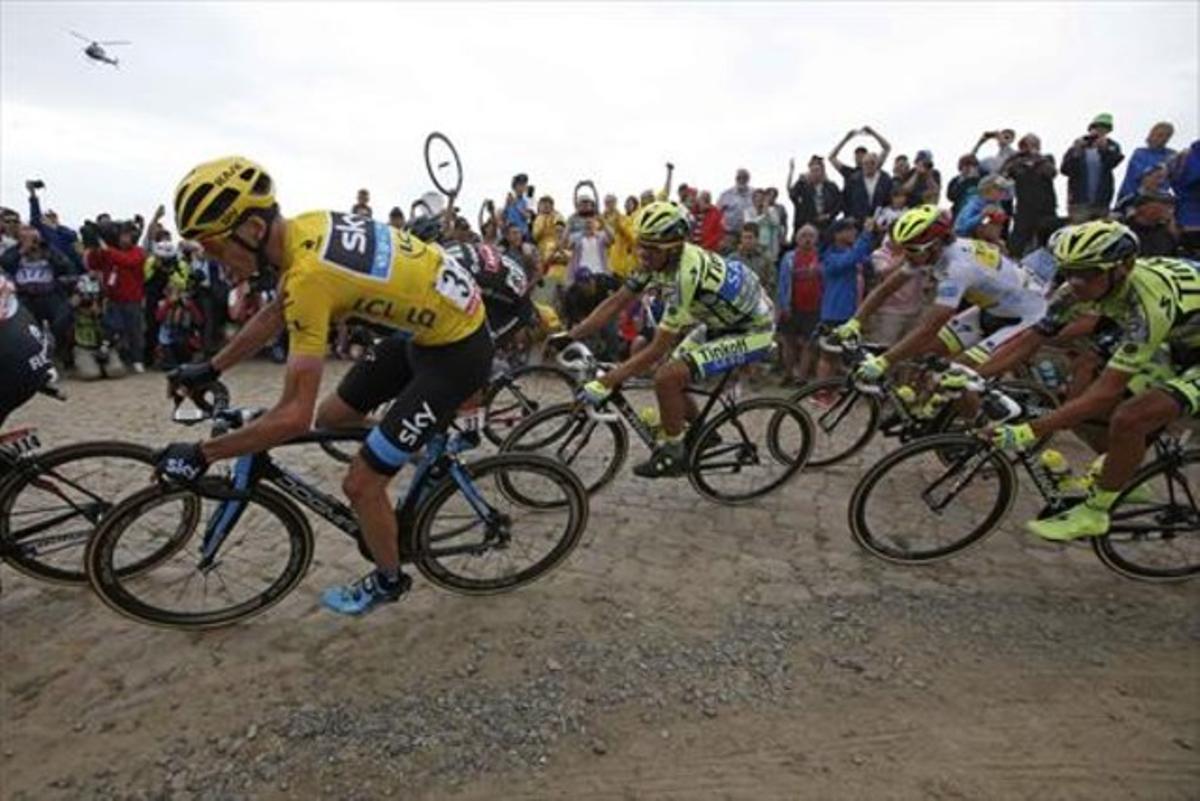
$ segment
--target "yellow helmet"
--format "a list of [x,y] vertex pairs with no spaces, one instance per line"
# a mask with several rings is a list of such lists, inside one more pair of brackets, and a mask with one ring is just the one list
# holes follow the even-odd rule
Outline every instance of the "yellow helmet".
[[192,239],[223,234],[235,228],[249,213],[257,211],[272,212],[276,207],[273,182],[261,166],[242,156],[230,156],[201,164],[192,169],[179,183],[174,196],[175,221],[179,236],[184,239]]
[[949,211],[939,210],[937,206],[932,204],[925,204],[906,211],[892,224],[891,235],[892,241],[901,246],[918,246],[945,239],[952,231],[952,221]]
[[1111,269],[1138,255],[1140,244],[1136,234],[1123,223],[1105,220],[1097,220],[1059,229],[1051,236],[1048,245],[1059,268],[1064,270],[1081,269]]
[[673,203],[665,201],[658,201],[648,204],[637,212],[635,223],[639,242],[650,244],[674,244],[684,242],[690,236],[690,225],[684,211]]

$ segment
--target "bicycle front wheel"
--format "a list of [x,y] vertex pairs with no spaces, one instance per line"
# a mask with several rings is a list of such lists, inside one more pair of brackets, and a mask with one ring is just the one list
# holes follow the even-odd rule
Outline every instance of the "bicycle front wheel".
[[935,562],[974,545],[996,529],[1010,508],[1016,496],[1016,473],[1003,454],[981,439],[967,434],[947,433],[919,439],[887,455],[868,470],[854,490],[849,507],[849,525],[855,541],[868,552],[887,561],[907,564]]
[[716,502],[732,505],[747,502],[771,492],[796,474],[808,461],[813,445],[813,425],[807,413],[799,406],[781,398],[760,397],[738,403],[712,418],[691,439],[688,478],[699,493]]
[[1187,580],[1200,574],[1200,450],[1182,454],[1178,462],[1154,462],[1137,473],[1118,497],[1111,511],[1109,533],[1093,540],[1094,550],[1103,563],[1114,571],[1133,579],[1162,582]]
[[573,397],[577,384],[572,374],[564,369],[550,365],[526,365],[504,373],[494,379],[487,387],[483,400],[485,411],[484,435],[495,445],[500,445],[514,428],[529,416],[551,404],[561,403]]
[[[313,555],[312,532],[305,518],[283,494],[260,484],[239,500],[217,500],[184,488],[153,486],[141,490],[119,503],[105,519],[90,542],[85,557],[89,580],[99,597],[115,611],[141,622],[177,629],[199,629],[227,625],[261,614],[284,598],[305,575]],[[160,549],[173,530],[182,509],[199,502],[208,525],[202,536],[191,538],[188,545],[146,571],[130,574],[122,568]]]
[[554,460],[533,454],[502,453],[468,465],[458,464],[419,507],[413,534],[413,562],[431,582],[446,589],[466,594],[492,594],[511,590],[538,579],[562,563],[579,542],[588,522],[588,497],[577,477]]
[[814,431],[812,452],[807,464],[811,467],[826,467],[845,460],[861,450],[869,443],[878,428],[881,409],[879,397],[862,393],[843,378],[835,377],[806,384],[790,397],[790,401],[802,407],[812,419]]
[[[86,546],[96,527],[122,496],[151,481],[155,452],[143,446],[117,441],[100,441],[69,445],[32,455],[18,462],[11,477],[0,490],[0,552],[11,566],[35,578],[59,583],[78,584],[87,581],[83,561]],[[160,542],[160,550],[144,552],[141,559],[123,565],[124,572],[137,572],[168,556],[190,536],[198,520],[199,504],[181,504],[174,526]]]
[[510,433],[501,446],[501,452],[518,453],[537,453],[552,459],[569,469],[578,477],[588,494],[594,494],[607,485],[616,477],[628,454],[628,434],[624,424],[616,421],[599,421],[589,417],[586,410],[574,403],[565,403],[548,407],[526,418]]

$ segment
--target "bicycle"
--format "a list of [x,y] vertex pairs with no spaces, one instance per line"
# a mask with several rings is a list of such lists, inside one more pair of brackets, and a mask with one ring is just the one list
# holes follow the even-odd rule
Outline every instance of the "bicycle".
[[[191,485],[156,484],[128,496],[106,517],[90,543],[85,558],[90,583],[104,603],[121,614],[142,622],[177,629],[213,628],[238,622],[265,612],[286,597],[306,574],[313,556],[313,533],[301,506],[349,536],[369,559],[358,522],[349,507],[278,463],[265,451],[238,458],[229,477],[205,477]],[[414,564],[436,586],[466,594],[490,594],[511,590],[539,578],[563,562],[579,542],[588,521],[588,497],[574,475],[551,460],[531,454],[498,454],[467,463],[460,456],[478,444],[478,436],[454,431],[436,434],[415,462],[412,481],[396,507],[402,562]],[[130,576],[121,568],[159,540],[158,526],[177,517],[176,505],[195,502],[206,505],[205,524],[199,541],[172,554],[172,558]],[[213,421],[216,433],[242,426],[261,410],[229,408],[218,389],[217,403],[197,420],[175,416],[179,422]],[[344,431],[315,430],[290,440],[286,445],[364,439],[367,429]]]
[[[851,534],[860,546],[879,559],[902,564],[921,564],[939,561],[976,545],[998,528],[1015,501],[1018,487],[1016,465],[1022,465],[1045,503],[1038,518],[1057,514],[1084,500],[1080,495],[1061,492],[1048,468],[1040,462],[1038,449],[1016,453],[1015,462],[989,442],[970,432],[949,432],[914,441],[885,456],[864,474],[851,497],[848,513]],[[1160,434],[1154,441],[1155,458],[1139,470],[1121,492],[1112,510],[1110,533],[1092,540],[1094,552],[1107,567],[1134,579],[1165,581],[1187,579],[1200,572],[1200,450],[1185,448],[1185,438]],[[999,381],[977,382],[973,388],[984,393],[984,409],[990,419],[1000,422],[1019,418],[1018,402],[1006,395]]]
[[[688,479],[697,492],[715,502],[736,505],[759,497],[782,485],[805,466],[812,446],[812,424],[805,410],[781,398],[764,396],[740,401],[727,389],[736,371],[730,371],[721,376],[713,390],[689,386],[687,393],[706,399],[697,419],[692,423],[685,438]],[[638,415],[621,388],[617,387],[602,406],[615,410],[607,413],[576,402],[554,405],[531,415],[519,423],[501,445],[501,452],[547,452],[577,473],[590,495],[600,490],[614,479],[628,456],[630,428],[651,451],[656,445],[656,431]],[[559,363],[584,381],[592,379],[604,368],[587,346],[576,341],[559,354]],[[753,468],[764,468],[767,474],[763,483],[745,480]],[[766,441],[763,446],[756,443],[750,431],[764,434]]]
[[[853,370],[870,355],[882,353],[887,347],[863,342],[851,342],[836,346],[821,338],[821,348],[830,352],[841,353],[846,369],[845,375],[809,382],[789,397],[790,402],[804,407],[813,419],[816,436],[808,467],[827,467],[846,460],[866,447],[878,433],[905,443],[956,428],[965,429],[968,425],[949,396],[927,401],[922,409],[912,395],[904,397],[912,389],[885,375],[874,385],[862,385],[853,379]],[[1005,392],[1020,401],[1026,420],[1054,411],[1059,399],[1041,384],[1030,381],[1006,379],[1002,383]],[[922,373],[944,373],[951,365],[944,358],[929,356],[912,363]]]
[[[28,428],[9,432],[0,438],[0,559],[15,569],[34,578],[61,584],[83,584],[86,580],[82,559],[83,549],[97,526],[130,487],[149,480],[155,459],[153,450],[131,443],[108,440],[73,444],[43,451],[35,429]],[[196,523],[199,505],[185,505],[172,534],[164,539],[161,548],[121,568],[125,573],[135,573],[156,564],[184,541]],[[40,392],[64,400],[61,392],[50,386]]]

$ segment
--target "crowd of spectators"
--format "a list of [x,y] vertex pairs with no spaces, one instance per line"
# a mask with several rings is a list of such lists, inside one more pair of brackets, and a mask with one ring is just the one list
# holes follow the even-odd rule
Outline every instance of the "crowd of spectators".
[[[1113,116],[1097,114],[1057,162],[1036,134],[1004,129],[985,131],[957,161],[957,170],[946,185],[929,149],[896,155],[886,169],[893,145],[869,125],[847,131],[827,155],[813,154],[799,176],[793,158],[782,186],[756,186],[748,170],[736,169],[733,185],[719,192],[681,183],[672,198],[690,211],[694,243],[748,265],[776,303],[784,381],[801,381],[820,368],[810,344],[816,326],[848,320],[871,284],[903,264],[903,254],[889,245],[889,225],[906,209],[930,202],[950,207],[956,235],[990,240],[1044,276],[1048,236],[1064,224],[1109,216],[1123,220],[1140,235],[1143,254],[1200,257],[1200,139],[1178,153],[1169,146],[1175,130],[1169,122],[1156,123],[1128,159],[1113,135]],[[190,242],[174,242],[160,206],[147,222],[139,215],[119,221],[104,213],[74,230],[41,205],[42,182],[30,181],[26,222],[16,209],[0,208],[0,266],[16,283],[20,299],[54,337],[57,358],[86,378],[168,367],[215,352],[231,328],[248,318],[274,292],[266,275],[257,285],[230,286],[223,271]],[[640,206],[672,195],[671,169],[664,187],[625,196],[600,195],[589,180],[578,184],[567,216],[551,195],[537,196],[527,174],[514,175],[503,202],[486,201],[475,227],[457,215],[450,236],[495,247],[526,269],[537,300],[570,322],[585,315],[637,267],[634,219]],[[894,295],[873,322],[875,339],[894,342],[913,324],[924,300],[919,285]],[[656,304],[640,303],[631,308],[603,339],[615,358],[648,334]],[[421,199],[408,212],[393,206],[387,221],[399,229],[415,214],[428,213],[433,200]],[[368,189],[358,190],[352,213],[374,217]],[[346,353],[347,333],[343,327],[330,343],[335,354]],[[1059,174],[1066,177],[1066,202],[1061,204],[1054,183]],[[282,360],[287,342],[271,346],[267,355]],[[850,165],[842,160],[845,149],[857,139]]]

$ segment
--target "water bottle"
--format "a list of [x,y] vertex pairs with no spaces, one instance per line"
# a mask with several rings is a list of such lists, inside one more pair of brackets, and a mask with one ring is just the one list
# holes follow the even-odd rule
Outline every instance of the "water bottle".
[[1054,362],[1048,359],[1044,359],[1035,364],[1035,371],[1041,382],[1047,389],[1054,390],[1058,389],[1062,383],[1058,369]]
[[906,407],[910,408],[917,398],[916,392],[912,386],[906,384],[896,387],[896,396],[904,403]]
[[639,419],[644,423],[656,439],[661,429],[661,419],[659,409],[655,406],[647,406],[639,410],[638,415]]
[[1069,463],[1062,453],[1056,450],[1047,448],[1040,455],[1040,462],[1056,488],[1061,489],[1066,482],[1071,478],[1072,474],[1071,468]]

